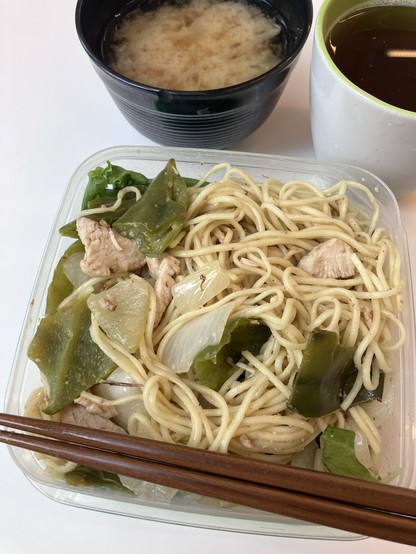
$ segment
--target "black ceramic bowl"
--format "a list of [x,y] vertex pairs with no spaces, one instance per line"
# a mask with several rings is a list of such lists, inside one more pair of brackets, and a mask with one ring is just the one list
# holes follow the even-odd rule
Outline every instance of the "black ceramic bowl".
[[103,53],[103,41],[106,30],[116,15],[128,9],[140,6],[146,8],[160,5],[165,0],[78,0],[76,11],[76,26],[79,39],[92,61],[94,67],[119,109],[130,124],[146,137],[162,145],[207,148],[225,148],[248,136],[260,126],[271,113],[281,95],[293,68],[309,34],[312,22],[312,0],[248,0],[259,6],[281,24],[286,43],[286,54],[282,62],[264,74],[246,82],[225,88],[202,91],[177,91],[158,88],[132,81],[110,69],[105,63]]

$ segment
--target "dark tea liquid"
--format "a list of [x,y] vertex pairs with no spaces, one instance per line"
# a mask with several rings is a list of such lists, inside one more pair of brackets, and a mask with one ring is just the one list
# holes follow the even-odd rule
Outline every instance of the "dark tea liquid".
[[346,77],[363,90],[389,104],[408,110],[416,112],[416,7],[402,5],[365,7],[349,14],[332,28],[326,43],[329,52],[335,64]]

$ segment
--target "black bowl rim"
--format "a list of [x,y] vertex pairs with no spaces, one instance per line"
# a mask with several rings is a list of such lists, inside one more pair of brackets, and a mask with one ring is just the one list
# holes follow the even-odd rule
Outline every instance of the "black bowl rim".
[[291,66],[302,50],[309,36],[313,22],[313,0],[304,0],[307,8],[307,21],[302,33],[301,39],[294,50],[291,55],[266,72],[247,81],[226,87],[213,89],[190,91],[185,91],[156,87],[131,80],[111,69],[99,58],[95,55],[87,41],[82,30],[81,21],[81,11],[86,0],[77,0],[75,15],[75,24],[78,37],[83,47],[93,62],[105,73],[130,87],[140,91],[155,94],[171,94],[178,98],[186,99],[195,98],[204,98],[208,96],[211,98],[220,97],[229,94],[241,92],[252,87],[265,80],[272,74],[283,71],[289,66]]

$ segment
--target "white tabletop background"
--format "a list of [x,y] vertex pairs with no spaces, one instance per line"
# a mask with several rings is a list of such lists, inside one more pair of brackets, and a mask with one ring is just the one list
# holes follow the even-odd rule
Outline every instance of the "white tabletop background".
[[[75,0],[0,0],[0,329],[0,398],[4,397],[22,322],[28,305],[34,280],[55,214],[73,171],[89,155],[104,148],[117,145],[152,145],[150,141],[136,132],[119,113],[95,73],[77,38],[74,24]],[[373,539],[342,542],[294,539],[225,532],[165,524],[70,507],[52,501],[37,491],[14,464],[6,447],[0,447],[0,554],[76,553],[149,552],[156,554],[200,554],[234,552],[239,554],[289,552],[304,554],[354,553],[359,554],[399,554],[410,552],[414,548]],[[312,41],[312,32],[294,73],[275,111],[264,125],[250,137],[231,148],[235,150],[313,158],[308,109],[308,83]],[[409,238],[411,261],[416,265],[416,192],[400,200],[401,213]],[[322,0],[314,0],[315,13]]]

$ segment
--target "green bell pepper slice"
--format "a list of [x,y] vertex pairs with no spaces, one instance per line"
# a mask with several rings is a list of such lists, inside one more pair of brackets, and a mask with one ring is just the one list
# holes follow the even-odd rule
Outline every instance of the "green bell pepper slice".
[[118,475],[114,473],[96,469],[86,466],[80,465],[65,474],[65,481],[72,486],[92,487],[104,490],[108,490],[125,493],[133,495],[134,493],[129,489],[123,485]]
[[208,346],[201,351],[195,358],[193,362],[193,367],[200,382],[204,385],[212,389],[217,391],[224,383],[235,371],[235,363],[241,359],[241,352],[245,350],[250,351],[253,355],[257,355],[263,345],[269,338],[271,334],[270,328],[265,324],[245,318],[237,318],[227,323],[222,337],[220,343]]
[[[368,390],[363,386],[362,386],[354,399],[351,403],[351,406],[355,406],[361,404],[370,402],[374,400],[381,401],[383,396],[385,377],[385,373],[380,373],[379,383],[377,387],[373,390]],[[355,382],[357,374],[357,369],[354,367],[349,369],[346,373],[344,382],[342,390],[342,400],[346,400],[345,399],[351,390]]]
[[153,180],[142,197],[114,223],[113,228],[121,234],[137,241],[139,249],[144,255],[157,257],[165,250],[182,229],[188,202],[188,196],[186,183],[177,170],[175,160],[170,159],[163,170]]
[[[113,205],[120,190],[128,186],[132,186],[138,189],[142,196],[146,191],[153,180],[140,173],[125,169],[119,166],[113,165],[108,160],[106,168],[99,166],[92,170],[88,174],[89,178],[83,197],[81,209],[92,209],[104,206],[109,207]],[[90,214],[88,217],[95,220],[104,220],[111,226],[130,208],[136,203],[136,196],[132,193],[126,193],[119,207],[115,210],[110,210],[95,214]],[[59,229],[59,233],[63,236],[73,238],[78,238],[75,219],[65,224]],[[191,187],[196,185],[199,181],[195,178],[183,177],[186,187]]]
[[[141,173],[118,166],[113,164],[107,160],[107,166],[103,167],[99,166],[88,172],[88,182],[84,193],[81,210],[92,208],[102,204],[109,198],[115,199],[120,190],[128,186],[132,186],[137,188],[143,195],[152,181],[152,180]],[[194,186],[199,180],[190,177],[184,177],[184,181],[188,187]]]
[[353,360],[355,349],[340,345],[338,335],[334,332],[315,329],[309,336],[300,367],[290,396],[287,404],[288,408],[308,418],[317,418],[331,413],[339,409],[342,399],[342,388],[346,377],[354,366]]
[[[96,221],[106,221],[110,226],[122,216],[127,210],[133,206],[136,201],[136,198],[128,198],[124,197],[119,207],[114,210],[110,210],[102,212],[92,213],[87,217]],[[66,237],[78,239],[79,237],[76,225],[76,218],[59,228],[59,234]],[[94,201],[91,203],[93,207],[110,206],[114,205],[115,199],[106,198],[99,201]]]
[[50,415],[55,414],[71,404],[81,393],[108,376],[115,369],[116,365],[93,341],[90,334],[91,313],[87,305],[88,290],[63,306],[58,308],[54,314],[44,317],[40,322],[28,349],[28,356],[39,368],[46,380],[48,392],[48,402],[44,412]]

